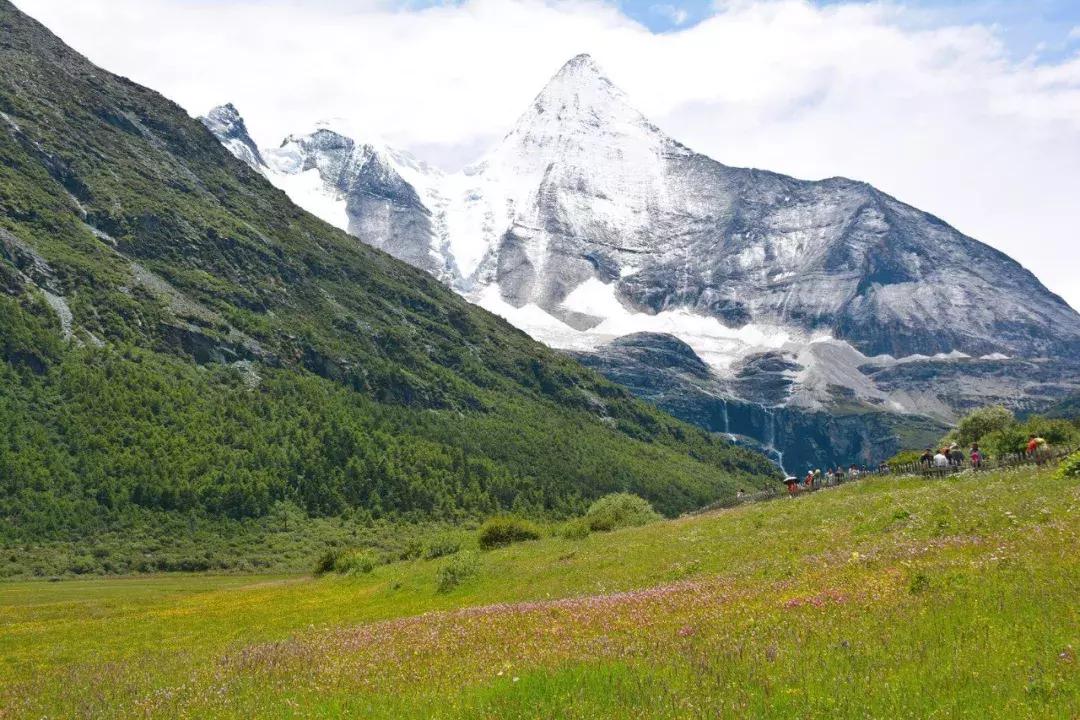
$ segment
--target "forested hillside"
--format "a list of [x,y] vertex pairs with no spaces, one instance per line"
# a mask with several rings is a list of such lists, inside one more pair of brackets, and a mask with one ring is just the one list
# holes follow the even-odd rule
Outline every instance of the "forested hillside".
[[614,489],[631,489],[671,514],[773,479],[775,472],[765,459],[671,418],[460,298],[425,274],[370,248],[307,214],[225,150],[204,127],[162,96],[95,67],[5,0],[0,0],[0,513],[0,538],[20,542],[76,537],[159,512],[223,520],[262,516],[284,500],[317,517],[357,510],[369,517],[454,519],[505,510],[560,514]]

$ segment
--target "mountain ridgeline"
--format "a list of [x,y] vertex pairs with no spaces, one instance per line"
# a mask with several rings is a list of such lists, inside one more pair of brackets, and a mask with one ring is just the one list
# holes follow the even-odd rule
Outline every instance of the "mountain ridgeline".
[[[458,291],[555,348],[561,348],[635,389],[666,383],[667,391],[640,395],[715,432],[726,425],[701,420],[713,412],[690,397],[700,397],[700,383],[671,373],[660,379],[620,338],[643,333],[683,343],[706,365],[712,399],[742,410],[726,426],[804,465],[881,460],[907,441],[923,439],[979,404],[1003,403],[1020,412],[1039,411],[1080,386],[1080,316],[1011,258],[865,183],[839,178],[810,182],[760,170],[729,167],[672,140],[640,114],[588,55],[580,55],[561,68],[501,141],[477,163],[456,174],[445,174],[401,151],[353,140],[328,125],[290,138],[258,159],[238,154],[299,202],[364,241],[430,272]],[[848,436],[860,419],[875,418],[856,444]],[[235,137],[215,130],[223,141],[236,148]],[[773,428],[775,418],[787,418],[786,428]]]
[[[777,473],[765,458],[662,413],[572,360],[539,344],[498,317],[475,307],[427,274],[365,245],[295,206],[260,174],[230,155],[203,125],[153,91],[97,68],[5,0],[0,0],[0,518],[0,540],[22,543],[137,527],[171,516],[226,523],[262,516],[283,503],[312,515],[451,520],[504,511],[554,515],[575,512],[607,491],[626,490],[647,497],[666,513],[676,513],[775,479]],[[233,149],[262,160],[244,131],[233,136]],[[219,115],[219,132],[236,119]]]

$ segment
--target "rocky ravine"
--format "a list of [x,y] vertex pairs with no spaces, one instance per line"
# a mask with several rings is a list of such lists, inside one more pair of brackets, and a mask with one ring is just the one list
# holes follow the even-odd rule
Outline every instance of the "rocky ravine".
[[[925,415],[947,423],[972,406],[1001,401],[1021,411],[1037,410],[1080,388],[1080,315],[1010,258],[866,184],[840,178],[809,182],[763,171],[726,166],[674,142],[637,112],[587,55],[573,58],[558,72],[500,143],[483,160],[457,174],[445,174],[402,152],[356,141],[329,127],[286,139],[279,149],[257,151],[234,108],[217,109],[204,122],[227,146],[309,210],[369,243],[426,270],[549,345],[568,350],[671,411],[668,392],[646,394],[647,371],[619,338],[644,332],[678,337],[701,360],[715,393],[768,414],[801,418],[783,438],[759,419],[737,420],[735,431],[775,445],[786,457],[812,458],[820,464],[853,452],[852,432],[863,438],[856,455],[872,461],[902,441],[898,431],[886,443],[879,432],[839,418],[887,417],[889,426],[926,428]],[[825,424],[832,450],[810,437]]]

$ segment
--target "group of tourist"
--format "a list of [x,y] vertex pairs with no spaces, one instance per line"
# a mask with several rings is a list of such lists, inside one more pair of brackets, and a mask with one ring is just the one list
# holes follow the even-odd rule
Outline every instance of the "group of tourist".
[[[963,450],[958,443],[952,442],[939,448],[927,447],[919,459],[918,465],[927,471],[942,474],[966,466],[976,469],[983,468],[986,458],[978,443],[972,443],[968,451]],[[865,466],[853,464],[848,468],[836,467],[823,471],[819,469],[809,470],[803,479],[789,475],[784,481],[790,495],[794,495],[802,491],[840,484],[868,473],[881,475],[890,473],[892,469],[886,462],[882,462],[874,472]],[[1026,457],[1034,460],[1040,464],[1051,455],[1047,441],[1034,434],[1029,436],[1025,449]],[[740,490],[738,494],[739,499],[745,497],[744,491]]]
[[[970,460],[970,467],[977,469],[983,467],[985,457],[978,443],[973,443],[967,453],[955,442],[936,450],[932,447],[927,447],[919,460],[919,464],[925,468],[930,468],[941,471],[964,466],[966,460]],[[1046,453],[1048,445],[1045,439],[1031,434],[1025,447],[1025,453],[1028,457],[1037,459]]]
[[[802,490],[811,490],[822,487],[836,485],[846,481],[855,479],[869,471],[866,467],[853,464],[846,471],[843,467],[830,468],[824,472],[819,469],[808,471],[807,475],[801,480],[796,477],[787,477],[784,481],[788,488],[788,492],[793,495]],[[888,471],[887,465],[883,463],[878,471]]]
[[966,459],[970,459],[971,465],[976,468],[981,467],[984,457],[977,443],[973,443],[968,454],[955,442],[940,448],[935,452],[932,447],[927,447],[919,460],[919,464],[925,467],[942,469],[963,466]]

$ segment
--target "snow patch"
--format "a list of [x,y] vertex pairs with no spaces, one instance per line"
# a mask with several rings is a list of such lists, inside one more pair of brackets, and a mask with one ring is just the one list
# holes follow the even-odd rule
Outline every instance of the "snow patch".
[[536,339],[558,349],[589,351],[625,335],[643,332],[674,335],[688,344],[700,358],[720,374],[729,374],[732,364],[751,354],[801,345],[813,339],[793,328],[760,324],[750,324],[737,328],[725,326],[718,319],[697,314],[687,309],[672,309],[653,315],[629,310],[619,300],[614,286],[591,278],[573,290],[561,305],[562,309],[586,314],[603,319],[595,327],[582,331],[576,330],[535,304],[514,307],[505,301],[497,285],[487,286],[469,299],[510,322]]
[[328,223],[347,232],[349,225],[349,219],[346,208],[346,200],[324,183],[318,170],[313,168],[296,174],[287,174],[280,172],[271,172],[266,174],[271,183],[286,193],[292,202]]
[[565,299],[561,305],[564,309],[596,317],[604,318],[624,315],[627,311],[618,298],[614,285],[606,284],[595,278],[590,278],[573,290]]

